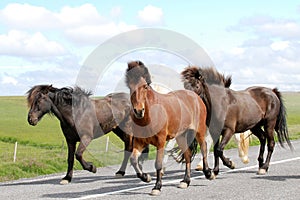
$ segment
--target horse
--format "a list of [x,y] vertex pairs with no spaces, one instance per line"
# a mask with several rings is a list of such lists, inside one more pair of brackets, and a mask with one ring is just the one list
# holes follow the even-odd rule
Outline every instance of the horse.
[[[258,164],[259,168],[257,174],[265,174],[268,170],[275,144],[274,137],[274,130],[276,131],[280,145],[284,147],[285,142],[293,149],[289,139],[286,118],[286,111],[281,94],[277,88],[272,89],[265,87],[253,86],[241,91],[235,91],[229,88],[231,81],[231,76],[226,77],[218,72],[214,67],[201,68],[196,66],[189,66],[181,72],[184,88],[193,91],[206,100],[207,109],[211,118],[209,127],[209,131],[215,143],[214,148],[215,165],[213,171],[216,176],[219,172],[219,158],[221,158],[224,165],[230,168],[234,168],[234,163],[229,159],[224,156],[223,152],[224,148],[234,133],[238,133],[250,130],[260,140],[260,149],[258,159]],[[268,152],[264,163],[264,154],[266,143],[267,141]],[[222,136],[221,142],[220,135]]]
[[[234,134],[234,141],[238,146],[238,154],[241,160],[244,164],[248,164],[249,163],[248,152],[250,140],[250,135],[252,134],[250,130],[247,131],[242,133],[240,133]],[[163,162],[163,171],[162,169],[163,176],[166,169],[167,162],[170,155],[174,158],[177,162],[181,160],[181,156],[184,154],[180,151],[179,153],[174,153],[179,150],[178,147],[175,147],[176,143],[176,139],[175,138],[169,141],[168,141],[165,147]],[[160,93],[166,93],[170,92],[170,90],[161,86],[161,85],[153,83],[152,88],[156,91]],[[213,141],[210,135],[211,134],[207,134],[205,140],[206,138],[207,147],[208,151],[210,149],[213,143]],[[203,161],[201,157],[195,169],[197,171],[202,171],[203,167],[202,163]]]
[[207,151],[205,139],[206,127],[206,109],[205,105],[199,96],[193,92],[188,90],[179,90],[173,91],[167,94],[161,94],[155,91],[151,86],[151,76],[146,66],[140,61],[130,61],[126,73],[125,82],[130,91],[131,110],[130,113],[132,120],[132,130],[134,137],[132,154],[130,159],[131,163],[135,170],[138,178],[145,182],[151,182],[151,176],[140,169],[137,163],[139,155],[146,145],[151,144],[155,146],[157,150],[155,165],[157,178],[155,185],[150,194],[153,195],[160,195],[162,186],[162,162],[164,154],[164,148],[166,141],[175,138],[179,146],[184,152],[184,157],[186,161],[186,166],[184,178],[178,187],[182,188],[186,188],[190,185],[191,159],[195,152],[188,147],[189,143],[195,137],[200,146],[203,157],[203,171],[207,179],[213,179],[214,175],[208,166],[207,159]]
[[[125,143],[124,152],[124,158],[120,169],[116,172],[116,176],[124,176],[128,160],[131,154],[133,145],[132,144],[133,138],[130,124],[131,120],[129,113],[130,109],[129,94],[123,93],[113,93],[108,95],[103,98],[96,99],[92,99],[89,97],[93,94],[77,86],[73,88],[70,87],[56,88],[51,85],[36,85],[27,92],[27,101],[29,109],[28,116],[28,123],[33,126],[37,125],[45,114],[50,114],[55,116],[59,119],[61,128],[66,140],[68,148],[68,166],[66,176],[61,179],[60,184],[67,184],[72,181],[74,160],[74,154],[84,169],[94,173],[96,173],[96,167],[91,163],[84,160],[82,155],[91,141],[96,138],[100,137],[112,131]],[[146,147],[143,156],[140,161],[147,157],[148,147]],[[76,147],[77,142],[79,143],[77,150]]]

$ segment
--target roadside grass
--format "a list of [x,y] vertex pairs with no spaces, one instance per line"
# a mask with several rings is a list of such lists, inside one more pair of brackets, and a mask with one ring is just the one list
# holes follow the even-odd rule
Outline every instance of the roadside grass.
[[[21,96],[19,97],[0,97],[0,161],[0,182],[49,174],[61,172],[66,172],[67,166],[67,149],[64,137],[60,128],[59,121],[53,116],[46,115],[35,128],[27,123],[27,114],[28,110],[25,97]],[[84,158],[88,161],[92,162],[98,167],[119,164],[123,161],[123,152],[124,144],[119,138],[112,133],[110,133],[102,137],[92,141],[84,154]],[[288,123],[290,138],[294,140],[300,138],[300,93],[283,93],[288,115]],[[155,147],[151,146],[150,149],[149,159],[155,159],[156,151]],[[18,148],[16,162],[13,161],[15,142],[18,142]],[[225,149],[235,148],[238,146],[231,140]],[[259,141],[252,135],[251,145],[259,145]],[[82,168],[79,162],[75,161],[74,170],[81,170]],[[108,136],[109,137],[108,148],[106,146]]]

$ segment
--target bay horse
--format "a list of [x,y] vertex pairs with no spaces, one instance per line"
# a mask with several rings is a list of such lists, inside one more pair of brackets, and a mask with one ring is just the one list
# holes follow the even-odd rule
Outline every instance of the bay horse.
[[[215,144],[214,149],[215,165],[213,171],[216,176],[219,172],[219,158],[221,158],[224,165],[230,168],[234,168],[234,163],[224,156],[223,152],[224,148],[234,133],[238,133],[250,130],[260,140],[260,149],[258,159],[259,170],[257,174],[264,174],[268,171],[269,165],[275,144],[274,137],[274,130],[277,132],[278,140],[281,146],[284,146],[284,142],[287,142],[290,148],[293,149],[289,139],[286,118],[286,111],[281,94],[277,88],[272,89],[264,87],[254,86],[241,91],[235,91],[229,88],[231,81],[231,76],[226,77],[220,73],[213,67],[202,68],[194,66],[189,66],[181,73],[185,88],[193,91],[205,99],[206,105],[211,117],[209,128],[210,132]],[[267,141],[268,153],[264,163],[264,153]],[[220,140],[220,134],[222,139]]]
[[[130,106],[129,95],[125,93],[113,93],[99,99],[90,99],[91,92],[85,91],[79,87],[72,88],[70,87],[56,88],[51,85],[36,85],[27,92],[27,102],[30,109],[28,113],[28,123],[34,127],[42,118],[46,114],[53,114],[59,119],[61,128],[66,140],[68,148],[68,166],[66,176],[61,180],[60,184],[67,184],[71,181],[73,174],[74,154],[84,169],[94,173],[96,172],[96,168],[91,162],[86,162],[83,158],[83,153],[92,140],[112,131],[124,142],[124,158],[120,169],[116,172],[116,176],[124,176],[128,160],[131,154],[133,145],[132,144],[133,138],[130,124],[131,120],[129,113],[130,111]],[[146,147],[143,155],[142,159],[146,157],[149,149]],[[79,144],[76,150],[77,141]]]
[[146,66],[140,61],[133,61],[128,63],[128,67],[126,71],[126,83],[130,91],[131,109],[130,113],[133,121],[132,126],[132,131],[134,136],[133,147],[133,151],[131,157],[131,163],[135,170],[138,178],[145,182],[151,182],[151,176],[140,169],[137,162],[139,156],[146,145],[151,144],[155,146],[157,150],[155,165],[157,178],[155,185],[150,194],[153,195],[160,195],[162,184],[162,164],[164,153],[165,142],[175,137],[178,144],[184,153],[184,157],[186,162],[186,166],[184,178],[179,185],[180,188],[186,188],[190,185],[191,162],[191,158],[194,152],[188,147],[190,141],[195,137],[200,146],[203,157],[203,171],[207,179],[213,179],[214,175],[208,166],[207,159],[207,151],[205,138],[206,128],[206,109],[205,105],[199,96],[194,92],[187,90],[181,90],[173,91],[167,94],[161,94],[155,91],[151,86],[151,76]]

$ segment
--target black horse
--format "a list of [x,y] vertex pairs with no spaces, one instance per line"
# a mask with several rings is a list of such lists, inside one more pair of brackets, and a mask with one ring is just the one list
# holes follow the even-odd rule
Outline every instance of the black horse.
[[[221,158],[224,165],[230,168],[234,168],[234,163],[223,155],[224,148],[234,133],[240,133],[249,130],[260,140],[260,150],[258,158],[259,166],[258,174],[265,174],[268,170],[271,157],[275,146],[274,135],[274,129],[277,133],[279,142],[283,147],[285,140],[292,150],[293,148],[290,142],[288,132],[286,120],[286,112],[281,95],[277,88],[272,89],[264,87],[251,87],[241,91],[235,91],[229,88],[231,81],[231,77],[225,77],[214,68],[187,67],[182,73],[182,78],[184,83],[184,87],[197,93],[204,101],[207,107],[208,115],[210,119],[209,130],[215,144],[214,148],[215,166],[213,170],[216,176],[219,171],[219,158]],[[265,163],[263,157],[265,149],[266,141],[268,148],[268,152]],[[222,136],[221,142],[220,135]]]
[[[27,93],[27,102],[30,109],[28,115],[28,124],[35,126],[45,114],[53,114],[60,120],[60,124],[68,146],[68,167],[66,176],[61,180],[60,184],[67,184],[71,181],[73,173],[74,158],[74,154],[84,169],[94,173],[96,172],[96,167],[91,163],[84,160],[82,156],[87,147],[92,140],[112,131],[125,143],[124,154],[124,158],[121,166],[119,170],[116,174],[118,176],[124,176],[128,160],[131,154],[133,147],[133,137],[131,129],[130,106],[129,95],[125,93],[113,93],[99,99],[90,99],[91,92],[85,91],[79,87],[69,88],[65,87],[60,89],[56,88],[51,85],[38,85],[31,88]],[[143,156],[141,160],[146,157],[149,149],[145,148]],[[80,142],[78,146],[76,151],[76,142]]]

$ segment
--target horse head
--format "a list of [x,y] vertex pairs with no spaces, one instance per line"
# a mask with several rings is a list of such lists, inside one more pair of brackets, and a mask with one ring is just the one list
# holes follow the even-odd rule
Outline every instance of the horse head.
[[57,88],[52,87],[52,85],[37,85],[39,86],[35,86],[28,91],[27,102],[30,109],[28,113],[28,123],[33,126],[35,126],[43,116],[51,111],[52,106],[53,102],[52,103],[51,97],[52,99]]
[[133,109],[133,112],[136,118],[141,119],[144,117],[145,112],[145,108],[147,97],[147,92],[150,87],[151,81],[151,77],[149,73],[147,68],[145,66],[141,61],[133,61],[128,63],[128,67],[126,73],[126,83],[130,90],[130,96]]

